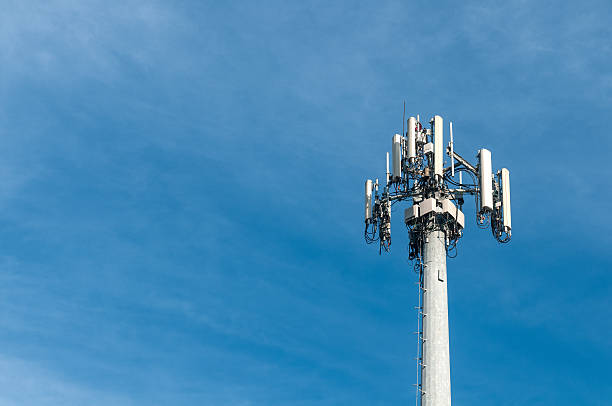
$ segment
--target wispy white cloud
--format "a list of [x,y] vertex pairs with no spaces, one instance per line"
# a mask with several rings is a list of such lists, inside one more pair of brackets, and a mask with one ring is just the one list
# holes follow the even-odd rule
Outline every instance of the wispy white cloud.
[[[479,50],[485,63],[495,66],[512,66],[514,70],[528,68],[531,72],[526,77],[536,73],[545,76],[563,74],[569,75],[582,86],[579,97],[585,97],[591,100],[600,100],[603,95],[599,89],[606,86],[607,69],[603,69],[612,56],[612,47],[608,40],[612,31],[607,21],[611,11],[606,7],[585,7],[577,9],[572,3],[559,3],[549,8],[534,7],[532,2],[521,0],[513,1],[482,3],[469,2],[465,4],[459,17],[460,25],[469,42]],[[609,101],[609,94],[603,99]]]
[[123,395],[111,393],[70,381],[56,371],[50,371],[33,362],[4,356],[0,356],[0,403],[4,405],[87,405],[129,405],[133,404],[129,397]]
[[181,28],[180,20],[172,8],[159,2],[130,1],[112,5],[105,2],[82,2],[70,0],[33,3],[14,2],[4,8],[4,12],[0,18],[2,34],[1,59],[4,71],[3,79],[26,76],[29,80],[62,80],[63,85],[77,77],[95,79],[111,82],[121,74],[122,59],[128,58],[131,62],[147,65],[163,57],[163,52],[170,49],[172,34]]

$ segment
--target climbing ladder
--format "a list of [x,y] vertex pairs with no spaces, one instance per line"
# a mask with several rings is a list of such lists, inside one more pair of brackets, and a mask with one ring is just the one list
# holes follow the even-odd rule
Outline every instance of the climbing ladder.
[[417,312],[417,330],[415,333],[417,336],[417,357],[415,358],[417,366],[416,384],[413,385],[416,387],[415,400],[415,406],[420,406],[422,403],[422,399],[425,393],[422,387],[423,370],[426,366],[423,362],[424,359],[423,354],[424,343],[423,326],[423,318],[426,316],[423,311],[424,276],[423,270],[424,266],[422,260],[419,256],[415,265],[415,272],[418,273],[418,282],[415,283],[418,285],[418,306],[414,307]]

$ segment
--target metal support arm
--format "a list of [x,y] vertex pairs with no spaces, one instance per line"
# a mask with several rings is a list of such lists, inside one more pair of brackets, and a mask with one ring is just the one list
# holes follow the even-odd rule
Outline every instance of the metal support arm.
[[[453,152],[453,156],[451,156],[451,159],[455,159],[462,165],[470,171],[475,175],[478,176],[478,172],[476,168],[473,166],[466,160],[454,151]],[[451,170],[451,168],[449,167],[444,169],[445,173]],[[450,157],[450,148],[447,148],[447,153]]]

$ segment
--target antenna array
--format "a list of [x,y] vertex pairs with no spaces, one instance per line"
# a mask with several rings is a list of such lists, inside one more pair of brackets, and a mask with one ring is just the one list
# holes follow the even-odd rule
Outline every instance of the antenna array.
[[[450,165],[444,168],[443,135],[443,118],[436,116],[429,121],[430,126],[426,129],[414,116],[407,119],[407,130],[404,135],[396,134],[392,137],[391,166],[387,152],[387,164],[386,183],[380,195],[378,181],[366,180],[366,195],[365,238],[368,243],[380,242],[380,251],[389,251],[391,245],[390,222],[392,206],[401,201],[410,201],[413,205],[405,210],[404,221],[409,230],[410,242],[410,260],[420,256],[419,241],[424,232],[433,228],[446,233],[447,252],[455,249],[457,241],[461,237],[465,223],[463,208],[465,195],[475,195],[477,224],[482,228],[490,226],[494,237],[500,243],[507,243],[511,237],[511,222],[509,172],[505,167],[493,175],[491,161],[491,152],[484,148],[477,151],[478,162],[474,167],[455,151],[452,122],[450,124],[450,141],[445,152],[450,158]],[[463,183],[464,173],[471,182]]]

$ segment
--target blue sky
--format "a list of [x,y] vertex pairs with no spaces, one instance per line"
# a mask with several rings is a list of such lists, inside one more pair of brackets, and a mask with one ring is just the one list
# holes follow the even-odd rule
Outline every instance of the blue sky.
[[[416,278],[407,261],[407,239],[399,210],[394,214],[392,254],[383,256],[363,242],[363,180],[382,175],[392,136],[401,126],[403,100],[409,114],[438,115],[453,121],[457,151],[471,160],[482,146],[492,150],[494,167],[511,169],[514,240],[502,247],[470,220],[457,257],[448,261],[453,405],[609,405],[611,401],[612,335],[610,233],[610,114],[612,110],[612,5],[608,2],[557,3],[514,1],[474,2],[192,2],[16,1],[4,0],[0,20],[0,405],[393,405],[414,403]],[[475,217],[467,204],[466,218]]]

